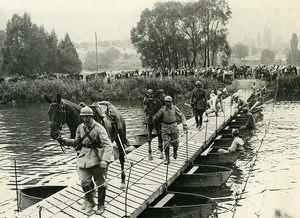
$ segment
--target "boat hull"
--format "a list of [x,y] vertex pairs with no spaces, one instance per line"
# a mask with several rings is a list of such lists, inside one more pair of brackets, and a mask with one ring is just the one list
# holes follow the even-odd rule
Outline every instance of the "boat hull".
[[[234,128],[229,128],[227,129],[223,129],[218,132],[219,135],[232,135],[232,129]],[[249,131],[241,129],[239,129],[239,135],[244,135],[248,134]]]
[[196,188],[213,187],[217,187],[221,186],[226,183],[233,171],[229,168],[220,166],[208,165],[202,165],[196,164],[193,166],[198,168],[191,174],[187,173],[183,173],[183,175],[178,178],[174,183],[174,188],[178,187],[179,189],[184,188]]
[[165,218],[179,217],[184,218],[197,218],[201,217],[204,218],[208,218],[215,208],[216,208],[217,204],[214,200],[205,196],[194,194],[185,193],[177,192],[167,192],[170,194],[175,195],[163,205],[155,206],[165,195],[161,196],[152,203],[139,217],[144,218],[162,217]]
[[246,122],[244,121],[232,121],[234,122],[230,122],[225,126],[229,126],[231,128],[239,128],[244,125],[245,125]]
[[65,188],[67,186],[33,186],[35,187],[30,187],[19,190],[18,195],[19,203],[18,203],[20,211],[21,210],[23,210],[31,206],[48,197]]
[[213,152],[209,153],[205,156],[199,156],[195,158],[194,164],[199,164],[218,165],[228,165],[232,164],[239,158],[242,153],[242,151],[238,151],[230,153],[225,153]]

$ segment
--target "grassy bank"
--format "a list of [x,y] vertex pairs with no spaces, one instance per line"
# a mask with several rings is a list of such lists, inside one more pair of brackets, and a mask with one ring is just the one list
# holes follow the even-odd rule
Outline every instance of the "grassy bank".
[[181,77],[174,79],[166,78],[162,79],[138,77],[126,79],[117,80],[109,84],[102,80],[94,80],[89,82],[85,82],[70,80],[66,81],[56,80],[46,80],[42,81],[38,80],[34,81],[25,81],[13,83],[4,83],[0,84],[0,99],[1,103],[7,103],[11,102],[22,103],[31,103],[44,102],[44,95],[55,96],[59,93],[66,99],[76,102],[88,102],[106,100],[114,101],[125,100],[138,100],[143,98],[146,90],[150,88],[155,90],[160,88],[164,89],[167,95],[182,97],[188,97],[194,86],[196,80],[200,80],[204,83],[204,88],[209,93],[211,89],[217,89],[224,88],[225,85],[212,79],[208,79],[189,77]]
[[[300,99],[300,76],[294,76],[292,77],[283,77],[279,79],[278,84],[277,100],[280,101],[299,101]],[[275,87],[275,84],[274,85]]]

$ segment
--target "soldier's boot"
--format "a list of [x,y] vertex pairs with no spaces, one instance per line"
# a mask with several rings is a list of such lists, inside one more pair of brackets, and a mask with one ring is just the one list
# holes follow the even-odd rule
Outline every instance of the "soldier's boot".
[[165,148],[165,159],[164,164],[167,165],[170,163],[170,151],[169,153],[170,148],[168,144]]
[[101,215],[104,211],[104,206],[106,193],[106,189],[105,187],[101,187],[99,188],[98,189],[98,205],[96,213],[97,215]]
[[85,186],[87,187],[83,187],[83,191],[85,192],[85,198],[88,203],[87,202],[86,211],[85,210],[86,214],[91,215],[93,213],[93,209],[95,205],[95,203],[93,197],[93,192],[91,191],[91,187],[89,186]]
[[84,201],[81,207],[81,210],[86,210],[88,203],[87,199],[85,198],[84,197]]
[[175,144],[173,148],[173,158],[176,159],[177,159],[177,158],[178,144]]
[[159,159],[164,159],[164,151],[163,147],[162,142],[158,142],[158,149],[157,149],[159,153]]
[[148,139],[148,160],[151,161],[153,160],[153,157],[151,147],[151,143],[152,139]]

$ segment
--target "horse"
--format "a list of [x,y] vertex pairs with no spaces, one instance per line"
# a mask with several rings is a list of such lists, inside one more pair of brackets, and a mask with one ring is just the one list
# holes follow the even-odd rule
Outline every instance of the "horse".
[[[162,152],[163,149],[162,144],[163,142],[161,132],[161,122],[154,121],[153,119],[154,115],[158,112],[163,105],[163,104],[159,97],[160,94],[163,94],[164,97],[164,93],[157,93],[157,95],[153,100],[147,101],[146,108],[145,107],[146,117],[147,132],[148,138],[148,159],[149,161],[153,160],[151,144],[152,140],[152,133],[155,128],[157,134],[158,140],[159,145],[158,146],[161,152]],[[145,100],[144,103],[145,105]]]
[[[95,103],[91,107],[94,112],[94,119],[98,122],[104,126],[112,142],[116,142],[118,149],[119,153],[118,158],[120,162],[121,168],[121,188],[125,186],[125,174],[124,170],[125,156],[125,148],[128,144],[128,141],[126,137],[126,126],[125,121],[121,114],[117,110],[110,102],[104,101]],[[80,116],[80,111],[84,105],[81,106],[62,98],[58,93],[56,99],[53,100],[47,96],[44,97],[50,105],[48,111],[48,115],[51,123],[50,126],[50,136],[55,140],[60,137],[63,125],[67,124],[71,133],[70,138],[75,138],[76,134],[76,130],[78,126],[82,123]],[[99,114],[99,107],[101,107],[100,111],[101,110],[106,107],[107,111],[104,113]],[[115,122],[115,118],[112,116],[118,116],[118,123]]]

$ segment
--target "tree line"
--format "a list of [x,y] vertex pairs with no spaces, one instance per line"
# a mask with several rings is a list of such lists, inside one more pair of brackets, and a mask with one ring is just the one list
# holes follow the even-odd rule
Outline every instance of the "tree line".
[[[241,60],[245,58],[249,55],[249,47],[241,43],[238,43],[232,47],[232,52],[233,56],[239,60]],[[260,63],[264,65],[269,65],[274,64],[275,58],[275,52],[270,49],[265,49],[260,52]]]
[[174,2],[156,3],[152,10],[146,9],[142,12],[140,20],[137,24],[131,31],[131,39],[138,52],[141,56],[142,63],[144,67],[148,67],[162,69],[177,69],[181,67],[189,68],[193,68],[199,65],[205,67],[215,65],[218,56],[223,65],[227,65],[231,52],[227,38],[227,30],[226,26],[231,16],[231,10],[225,0],[200,0],[197,2],[187,2],[189,3]]
[[54,30],[49,33],[45,30],[43,26],[39,26],[31,21],[30,14],[24,13],[23,17],[15,14],[12,17],[7,23],[4,37],[2,31],[0,35],[0,40],[2,40],[2,50],[0,58],[0,62],[2,63],[2,69],[6,74],[10,75],[23,76],[28,78],[45,73],[50,74],[60,73],[64,74],[75,75],[79,74],[82,68],[82,64],[68,33],[65,35],[64,39],[59,41]]
[[[286,63],[287,65],[296,66],[300,66],[300,51],[298,47],[298,37],[296,33],[293,33],[290,42],[290,48],[285,52],[286,58]],[[249,47],[241,43],[238,43],[232,47],[232,53],[236,58],[240,60],[247,57],[249,54]],[[260,56],[260,63],[265,65],[269,65],[274,64],[276,52],[270,49],[265,49],[261,51]]]

